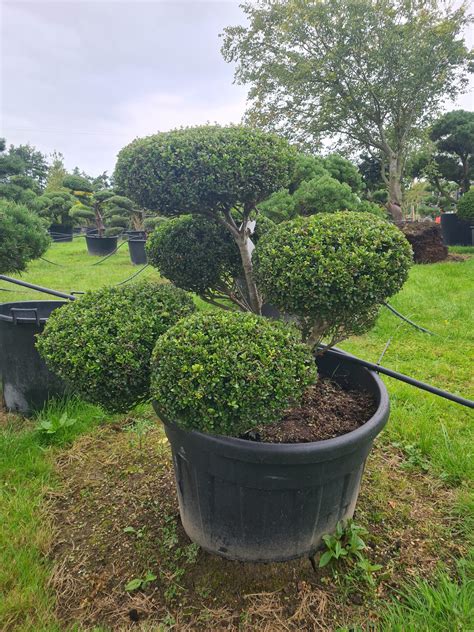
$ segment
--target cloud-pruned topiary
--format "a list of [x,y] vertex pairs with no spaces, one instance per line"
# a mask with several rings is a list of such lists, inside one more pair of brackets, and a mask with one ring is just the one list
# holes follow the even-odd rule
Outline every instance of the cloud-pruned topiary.
[[363,333],[372,325],[380,305],[400,289],[407,277],[412,258],[411,248],[403,234],[397,227],[366,213],[352,212],[339,212],[331,214],[320,214],[279,224],[258,242],[254,256],[255,275],[265,299],[283,311],[297,316],[305,338],[310,345],[316,345],[324,339],[331,345],[351,335]]
[[305,390],[316,378],[315,363],[308,346],[301,342],[299,333],[290,326],[248,313],[215,312],[194,315],[181,321],[158,339],[152,357],[151,394],[163,416],[183,427],[213,434],[239,436],[255,425],[279,420],[285,408],[299,400]]
[[469,221],[474,222],[474,188],[470,187],[472,188],[464,194],[460,199],[457,204],[457,213],[460,218]]
[[111,287],[88,293],[52,313],[43,333],[38,337],[37,348],[51,370],[61,377],[71,389],[87,401],[100,405],[110,412],[125,412],[149,397],[149,361],[156,339],[180,319],[192,313],[195,309],[192,299],[186,292],[171,285],[144,281],[119,287]]
[[29,261],[37,258],[44,254],[50,243],[50,239],[40,218],[25,206],[4,199],[0,201],[0,273],[18,273],[25,269]]
[[170,216],[189,214],[204,215],[222,223],[232,235],[239,249],[249,302],[253,311],[259,313],[261,309],[261,300],[253,280],[248,225],[249,218],[258,203],[269,197],[272,193],[288,186],[292,178],[296,152],[284,138],[242,125],[225,127],[207,125],[202,127],[180,129],[136,140],[120,151],[114,175],[116,186],[145,209],[159,209],[160,214]]
[[240,255],[237,247],[231,235],[224,227],[213,220],[191,215],[186,215],[162,222],[149,237],[146,247],[149,263],[158,269],[161,275],[168,279],[178,287],[199,294],[205,301],[214,302],[226,297],[238,302],[235,278],[242,275]]
[[295,192],[293,196],[297,213],[301,215],[312,215],[318,213],[326,213],[344,210],[355,210],[359,201],[357,197],[352,191],[348,184],[342,183],[328,175],[327,175],[307,181],[302,182]]

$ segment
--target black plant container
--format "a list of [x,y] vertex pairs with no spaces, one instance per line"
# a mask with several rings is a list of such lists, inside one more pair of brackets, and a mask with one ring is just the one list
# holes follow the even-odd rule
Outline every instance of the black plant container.
[[443,213],[441,216],[441,226],[444,244],[450,246],[458,245],[463,246],[468,246],[473,245],[472,232],[470,226],[471,223],[462,219],[455,213]]
[[374,395],[377,402],[377,411],[369,421],[356,430],[343,436],[318,442],[295,444],[269,444],[184,430],[160,416],[159,403],[154,403],[155,410],[164,422],[165,430],[171,445],[182,524],[189,537],[204,549],[229,559],[252,562],[275,562],[313,555],[321,546],[323,535],[334,532],[337,522],[353,517],[365,463],[374,439],[386,424],[389,414],[389,400],[385,386],[376,374],[356,365],[334,353],[328,352],[317,360],[320,375],[330,376],[342,386],[364,390]]
[[65,385],[61,380],[51,373],[35,348],[35,338],[37,334],[41,333],[48,318],[52,311],[64,305],[65,301],[29,301],[0,304],[0,370],[4,402],[7,410],[31,415],[35,410],[41,409],[50,397],[61,396],[65,395]]
[[146,231],[142,230],[129,230],[125,231],[124,236],[128,236],[129,239],[137,240],[145,240],[146,238]]
[[147,263],[147,257],[145,248],[146,240],[144,239],[129,239],[128,243],[131,261],[135,265],[141,265]]
[[71,226],[59,224],[51,224],[48,231],[53,242],[71,242],[73,239],[73,227]]
[[86,242],[89,255],[100,256],[105,256],[114,252],[117,248],[118,237],[100,237],[95,235],[87,234],[86,237]]

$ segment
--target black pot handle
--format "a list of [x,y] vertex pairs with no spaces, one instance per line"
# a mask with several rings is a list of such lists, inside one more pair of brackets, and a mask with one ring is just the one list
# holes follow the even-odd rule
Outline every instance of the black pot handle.
[[18,318],[22,316],[26,318],[25,312],[33,315],[35,319],[38,326],[40,325],[40,319],[37,308],[15,308],[11,307],[10,310],[13,323],[15,326],[18,322]]

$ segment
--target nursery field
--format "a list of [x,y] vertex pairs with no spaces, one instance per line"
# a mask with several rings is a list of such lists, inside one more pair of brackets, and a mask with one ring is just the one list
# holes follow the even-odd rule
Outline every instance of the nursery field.
[[[143,405],[126,415],[108,416],[99,408],[75,399],[52,403],[32,420],[0,413],[0,631],[42,632],[140,630],[146,631],[237,630],[277,631],[316,630],[465,632],[474,629],[474,427],[472,411],[392,379],[384,378],[391,397],[391,417],[368,461],[354,523],[366,529],[363,565],[356,566],[350,556],[313,571],[308,560],[262,565],[229,562],[206,553],[188,540],[180,526],[169,448],[150,406]],[[408,282],[390,304],[435,335],[419,332],[384,309],[373,331],[340,345],[350,352],[465,397],[474,398],[472,371],[474,355],[474,248],[462,248],[458,257],[444,263],[412,267]],[[141,269],[130,264],[127,244],[102,263],[87,254],[83,238],[70,243],[52,245],[44,258],[33,262],[21,279],[66,292],[87,290],[120,283]],[[0,281],[1,302],[48,298]],[[149,266],[137,278],[160,278]]]

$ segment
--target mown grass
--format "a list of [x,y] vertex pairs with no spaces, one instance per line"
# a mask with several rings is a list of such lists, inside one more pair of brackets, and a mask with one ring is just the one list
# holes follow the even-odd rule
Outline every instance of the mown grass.
[[[54,616],[54,596],[48,586],[51,568],[44,554],[59,535],[51,530],[45,498],[55,484],[52,467],[55,452],[106,419],[100,409],[75,400],[51,404],[37,419],[26,421],[14,416],[1,417],[0,445],[0,630],[54,632],[61,629]],[[473,397],[472,367],[474,334],[474,258],[465,261],[413,267],[406,287],[391,301],[395,308],[437,334],[432,336],[417,332],[384,309],[375,328],[365,336],[348,341],[340,346],[366,359],[377,362],[387,342],[391,341],[381,364],[466,397]],[[474,528],[474,501],[470,486],[474,472],[472,411],[394,380],[384,378],[391,396],[392,414],[382,440],[399,444],[405,452],[408,465],[414,468],[421,467],[447,484],[457,487],[453,508],[454,536],[471,539]],[[473,606],[472,561],[460,561],[456,577],[441,569],[433,580],[422,578],[410,581],[385,609],[380,630],[469,630]],[[41,260],[32,263],[22,279],[63,291],[94,289],[122,281],[138,270],[130,262],[126,245],[102,264],[91,266],[97,259],[87,255],[84,239],[77,239],[73,244],[53,244],[44,257],[62,265],[55,266]],[[3,302],[48,297],[1,282],[0,287],[12,291],[0,293]],[[49,436],[38,431],[37,426],[42,420],[58,420],[65,412],[75,423]],[[138,278],[160,278],[153,269],[148,268]],[[464,248],[462,253],[473,254],[474,250]]]

